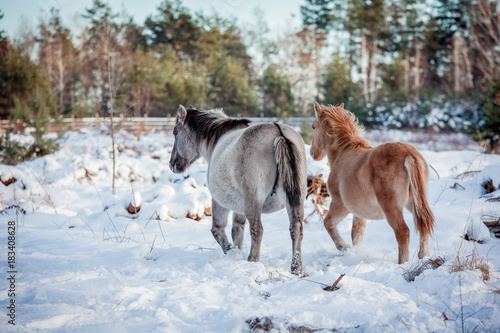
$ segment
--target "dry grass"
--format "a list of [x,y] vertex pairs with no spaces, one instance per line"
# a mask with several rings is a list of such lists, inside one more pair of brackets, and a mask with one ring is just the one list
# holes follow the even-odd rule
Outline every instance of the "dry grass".
[[426,270],[431,269],[435,269],[443,265],[445,261],[442,257],[438,257],[434,259],[429,259],[424,261],[420,261],[414,266],[413,266],[403,274],[404,278],[409,282],[415,281],[415,278],[421,274]]
[[463,181],[470,180],[474,178],[480,171],[467,171],[458,175],[456,178]]
[[458,253],[453,262],[449,273],[469,270],[471,271],[478,270],[482,273],[481,277],[483,281],[488,281],[490,278],[490,267],[486,261],[478,257],[477,251],[474,250],[471,255],[464,257]]

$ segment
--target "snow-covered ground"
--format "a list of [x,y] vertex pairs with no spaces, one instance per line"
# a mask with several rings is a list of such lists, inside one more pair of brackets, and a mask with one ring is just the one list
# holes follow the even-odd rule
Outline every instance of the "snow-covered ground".
[[[259,264],[246,262],[251,240],[247,226],[243,250],[224,255],[210,233],[211,217],[206,215],[198,221],[186,217],[187,213],[201,217],[210,205],[210,194],[206,186],[206,163],[200,159],[183,175],[172,174],[168,165],[173,138],[171,134],[155,133],[139,137],[123,132],[118,133],[116,140],[118,144],[116,194],[111,191],[111,141],[105,130],[66,133],[58,153],[13,167],[0,164],[2,181],[14,176],[18,181],[8,186],[0,185],[0,272],[1,331],[109,332],[244,332],[260,330],[306,332],[318,331],[357,332],[409,332],[500,331],[500,239],[492,238],[481,220],[484,215],[500,216],[500,202],[487,202],[480,185],[490,177],[497,188],[500,184],[500,155],[484,155],[472,150],[436,152],[421,151],[431,167],[428,198],[436,217],[435,233],[430,246],[432,259],[443,258],[445,264],[435,269],[429,268],[409,283],[404,275],[423,262],[417,259],[418,241],[409,212],[404,215],[411,230],[410,261],[403,265],[397,265],[397,244],[393,233],[386,221],[372,221],[368,223],[363,245],[344,253],[337,251],[316,213],[304,224],[303,261],[305,277],[290,275],[291,245],[286,211],[263,216],[264,233]],[[489,272],[489,280],[483,280],[483,272],[477,269],[451,272],[458,255],[461,262],[474,260]],[[308,161],[309,173],[328,175],[327,161]],[[8,249],[9,221],[16,221],[15,248]],[[340,224],[341,235],[350,242],[351,215]],[[335,292],[324,291],[323,287],[331,284],[342,274],[346,274]],[[129,214],[126,209],[132,200],[142,207],[137,214]],[[15,304],[15,327],[8,323],[11,303]],[[8,267],[9,250],[15,252],[14,266]],[[314,209],[309,197],[306,207],[306,216]],[[481,242],[465,241],[463,236],[467,234]],[[27,213],[17,212],[11,205],[20,206]],[[499,190],[489,197],[500,197]]]

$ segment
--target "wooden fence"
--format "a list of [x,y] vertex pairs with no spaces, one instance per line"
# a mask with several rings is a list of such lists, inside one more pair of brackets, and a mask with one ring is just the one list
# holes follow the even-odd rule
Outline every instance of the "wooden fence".
[[[121,117],[113,117],[114,123],[117,130],[123,129],[129,131],[172,131],[175,124],[176,117],[135,117],[131,118]],[[49,131],[53,132],[62,131],[62,132],[70,130],[77,131],[87,128],[102,128],[110,125],[110,118],[92,117],[94,118],[65,118],[57,125],[54,121],[49,126]],[[306,119],[310,127],[315,118],[289,117],[284,121],[278,118],[264,117],[251,117],[252,123],[267,122],[278,122],[287,124],[299,130]],[[0,134],[9,129],[16,133],[23,132],[26,127],[22,122],[18,121],[0,120]]]

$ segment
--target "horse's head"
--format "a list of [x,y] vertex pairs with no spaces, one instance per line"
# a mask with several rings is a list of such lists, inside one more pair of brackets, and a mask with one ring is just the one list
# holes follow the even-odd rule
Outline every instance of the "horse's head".
[[316,160],[320,160],[329,152],[333,152],[338,150],[353,149],[362,149],[371,148],[371,146],[366,140],[362,138],[363,127],[359,125],[355,116],[352,112],[344,109],[343,103],[338,106],[320,106],[316,101],[314,106],[316,118],[313,123],[313,138],[311,148],[311,155]]
[[321,124],[320,116],[323,111],[321,106],[315,101],[314,108],[316,117],[312,125],[313,133],[313,137],[311,145],[310,153],[314,160],[320,160],[324,158],[326,154],[326,150],[323,130],[322,131]]
[[180,105],[177,112],[177,120],[173,132],[175,139],[170,161],[170,168],[175,173],[183,173],[194,161],[198,159],[200,155],[197,142],[196,141],[194,133],[191,133],[189,126],[185,126],[185,122],[187,115],[187,110],[181,105]]

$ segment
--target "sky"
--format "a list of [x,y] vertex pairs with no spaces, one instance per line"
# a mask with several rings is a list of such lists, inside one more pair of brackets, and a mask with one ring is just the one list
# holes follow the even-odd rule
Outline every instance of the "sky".
[[[255,20],[254,9],[258,7],[262,9],[271,32],[279,32],[291,24],[300,25],[300,6],[305,0],[199,0],[183,0],[182,4],[193,14],[201,11],[205,14],[217,13],[224,17],[236,17],[238,26],[243,27]],[[0,22],[0,30],[6,31],[7,35],[12,38],[17,37],[24,26],[30,26],[35,32],[41,18],[49,18],[50,8],[59,8],[64,24],[74,32],[81,30],[86,23],[81,16],[86,9],[92,7],[92,0],[0,0],[0,8],[4,14],[4,18]],[[124,9],[129,15],[133,16],[135,22],[142,24],[147,16],[156,13],[158,6],[163,0],[106,0],[115,12],[120,12]]]

